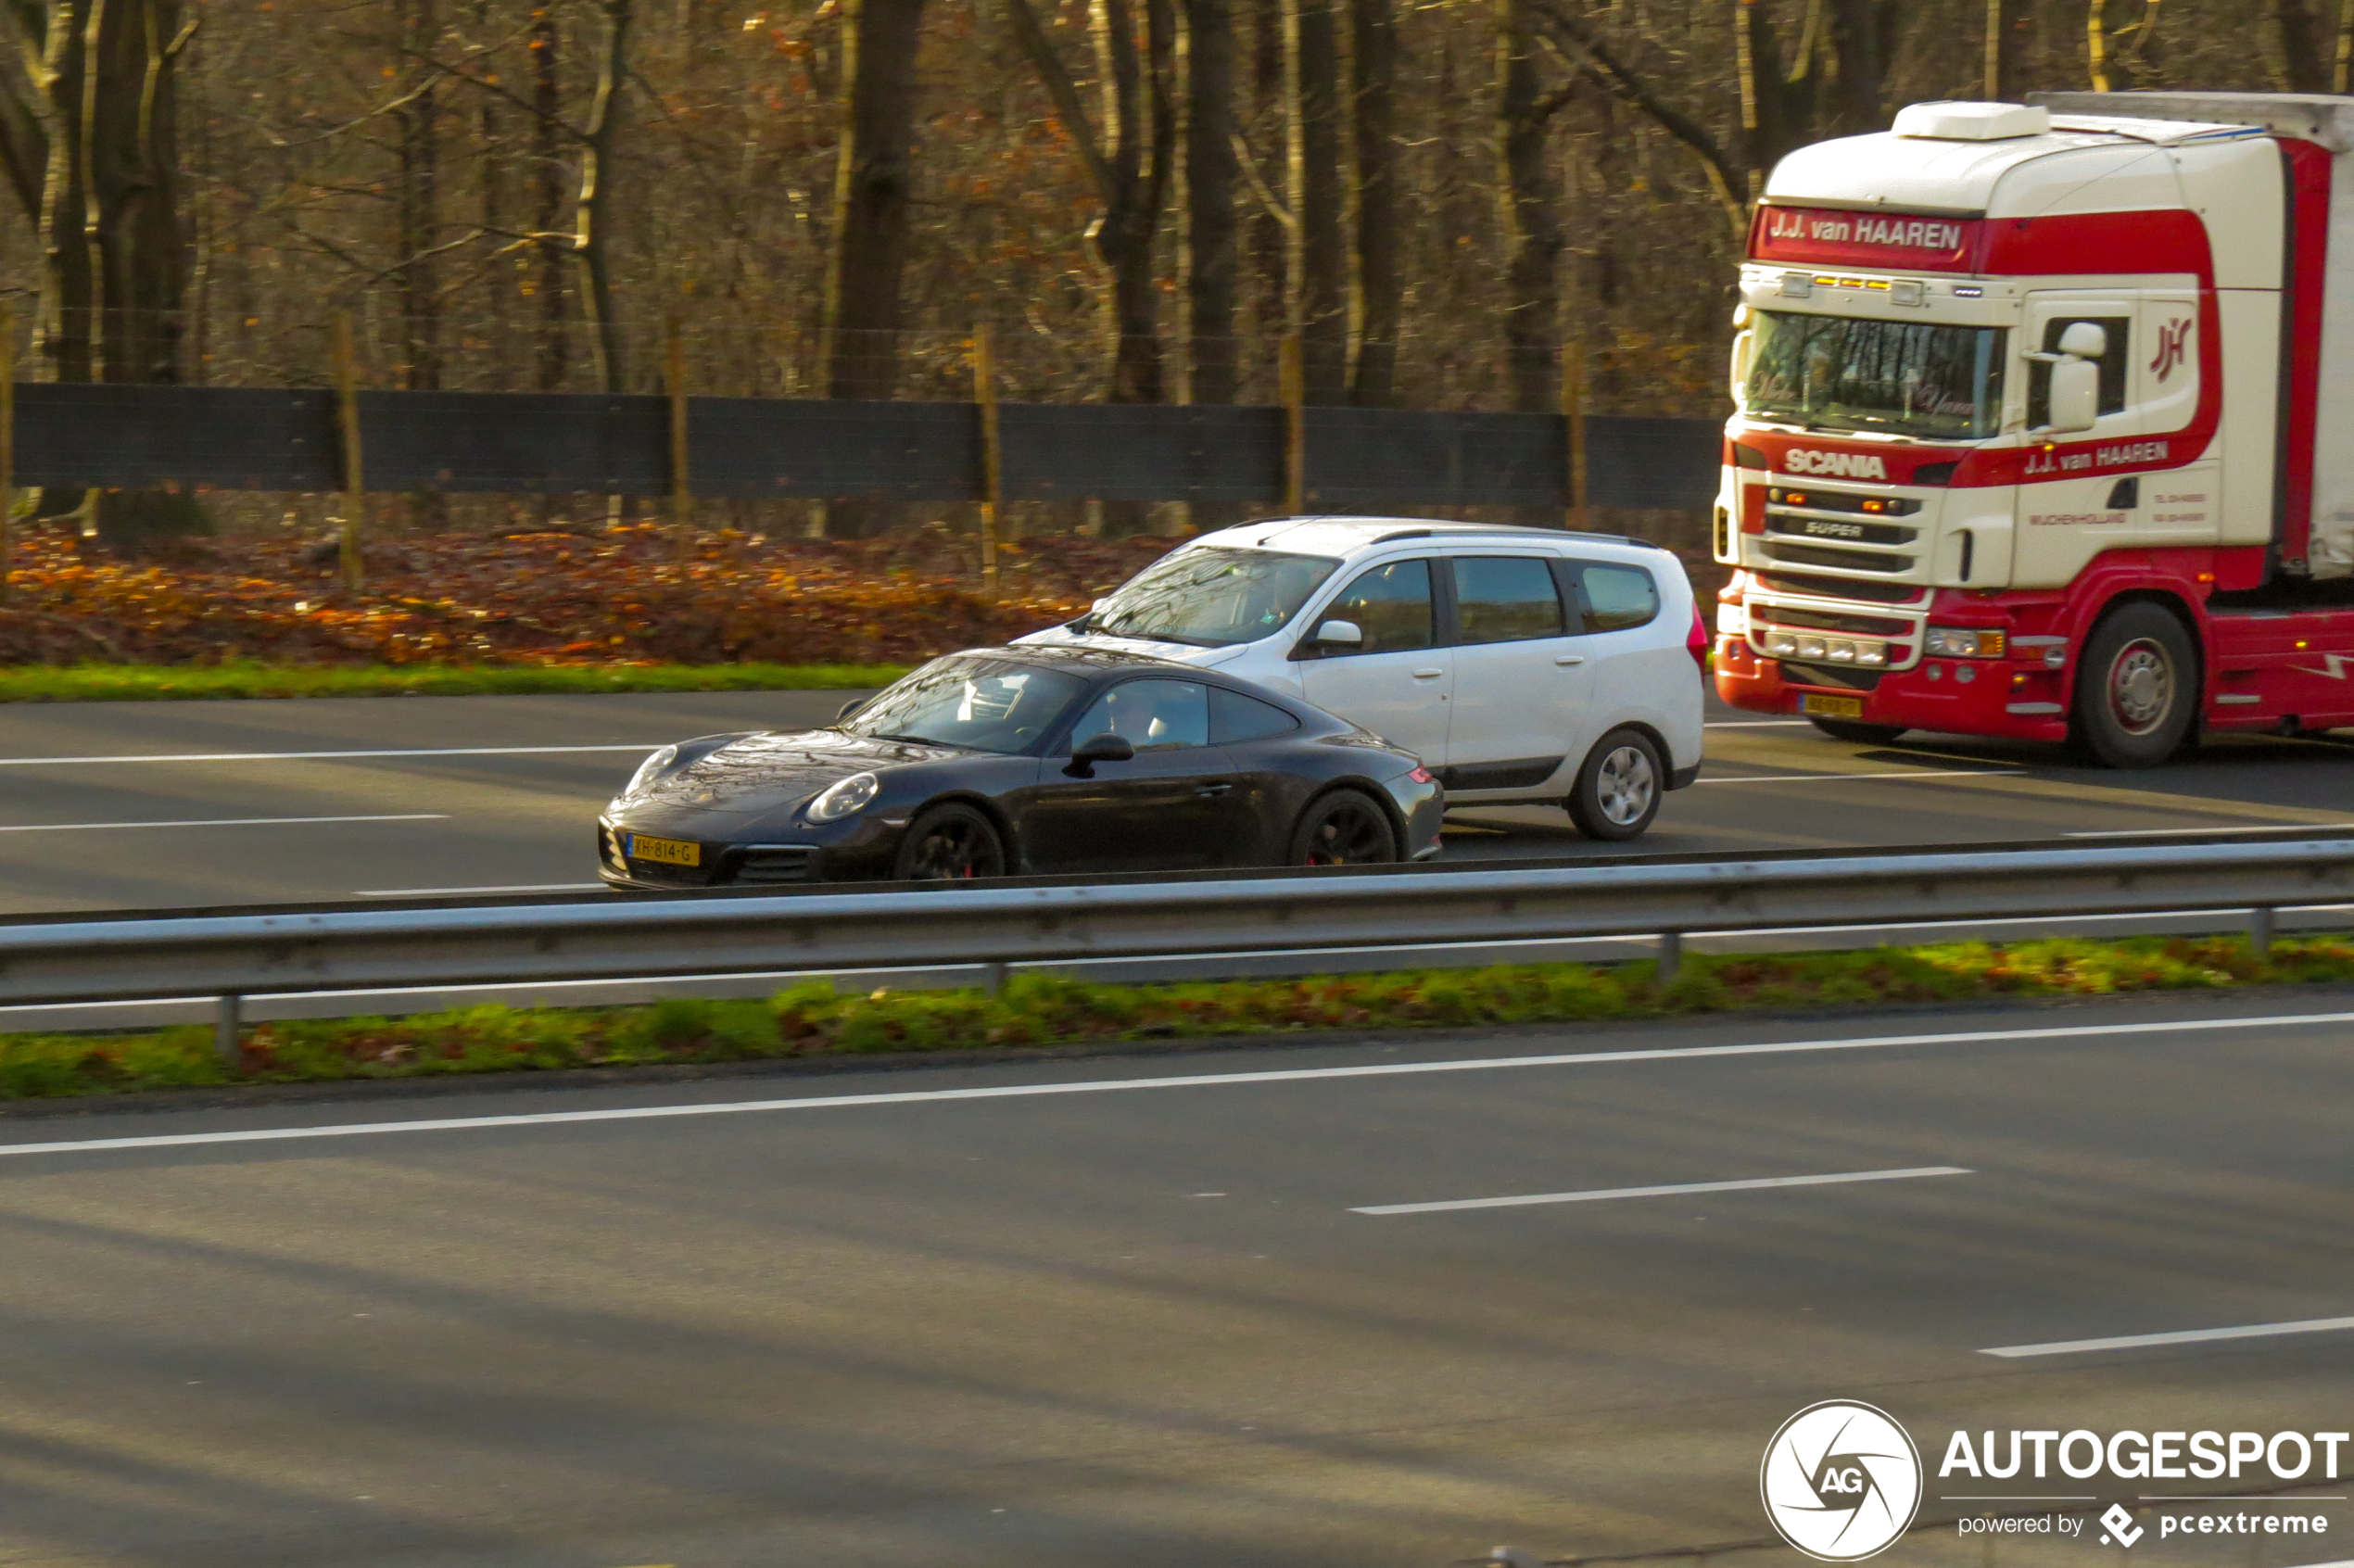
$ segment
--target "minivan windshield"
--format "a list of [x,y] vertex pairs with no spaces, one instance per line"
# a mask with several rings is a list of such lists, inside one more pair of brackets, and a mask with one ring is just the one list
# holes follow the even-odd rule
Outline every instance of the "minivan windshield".
[[1037,740],[1086,689],[1087,681],[1071,674],[1007,660],[959,655],[939,658],[917,669],[873,698],[836,727],[851,735],[877,740],[903,740],[1003,753],[1019,752]]
[[1220,648],[1254,641],[1281,630],[1339,566],[1337,559],[1244,549],[1208,547],[1182,550],[1158,561],[1115,592],[1093,616],[1086,629],[1110,635]]
[[1872,430],[1934,439],[1972,439],[1991,436],[1999,431],[2003,391],[2004,330],[1761,310],[1752,318],[1753,353],[1741,400],[1747,414],[1829,430]]

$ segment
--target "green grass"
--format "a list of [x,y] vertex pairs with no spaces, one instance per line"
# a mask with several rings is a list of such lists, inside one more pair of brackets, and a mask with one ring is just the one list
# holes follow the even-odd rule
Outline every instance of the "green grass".
[[216,665],[186,666],[86,664],[69,666],[0,667],[0,702],[63,702],[428,695],[487,695],[793,689],[871,689],[888,684],[905,673],[905,666],[770,664],[518,666],[439,664],[339,666],[277,665],[234,661]]
[[1228,1036],[1285,1039],[1323,1031],[1607,1021],[1753,1009],[2062,996],[2354,980],[2354,936],[2279,941],[2266,958],[2234,937],[1978,943],[1829,954],[1689,958],[1665,986],[1649,962],[1605,967],[1569,964],[1166,985],[1093,985],[1041,975],[1019,975],[994,998],[975,991],[838,993],[826,983],[803,985],[766,1001],[668,1000],[644,1006],[590,1009],[480,1007],[434,1015],[262,1024],[248,1030],[238,1063],[217,1058],[209,1025],[135,1034],[0,1036],[0,1099],[236,1084],[426,1076]]

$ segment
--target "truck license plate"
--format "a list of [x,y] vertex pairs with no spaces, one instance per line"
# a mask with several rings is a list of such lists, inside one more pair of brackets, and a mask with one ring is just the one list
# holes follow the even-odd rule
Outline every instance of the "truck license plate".
[[626,853],[630,857],[652,862],[696,867],[700,863],[700,843],[652,837],[633,833],[628,836]]
[[1800,711],[1806,714],[1838,718],[1859,719],[1863,716],[1863,703],[1860,699],[1807,693],[1801,696]]

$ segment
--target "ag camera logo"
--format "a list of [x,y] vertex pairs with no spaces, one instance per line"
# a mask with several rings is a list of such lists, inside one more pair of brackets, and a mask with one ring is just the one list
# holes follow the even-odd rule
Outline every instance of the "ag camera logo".
[[1854,1401],[1829,1400],[1808,1407],[1787,1420],[1768,1443],[1761,1468],[1761,1496],[1769,1520],[1782,1538],[1803,1554],[1822,1562],[1847,1562],[1872,1557],[1898,1540],[1912,1524],[1921,1500],[1923,1470],[1918,1451],[1904,1428],[1881,1410]]

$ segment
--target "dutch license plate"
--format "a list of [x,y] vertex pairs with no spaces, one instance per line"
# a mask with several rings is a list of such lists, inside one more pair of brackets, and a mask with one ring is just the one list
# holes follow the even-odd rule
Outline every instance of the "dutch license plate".
[[1808,714],[1837,718],[1860,719],[1863,714],[1863,703],[1860,699],[1807,693],[1801,696],[1800,712]]
[[700,844],[693,841],[652,837],[633,833],[628,835],[625,853],[631,858],[686,866],[697,866],[700,863]]

